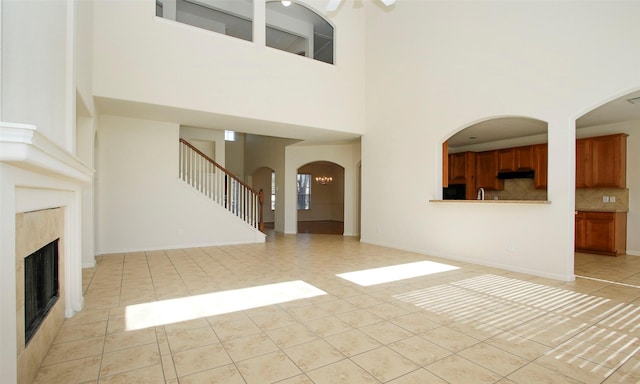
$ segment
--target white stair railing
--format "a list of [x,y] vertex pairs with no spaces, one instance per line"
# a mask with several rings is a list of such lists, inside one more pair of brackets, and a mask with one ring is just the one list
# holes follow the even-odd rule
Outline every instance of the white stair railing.
[[185,182],[215,202],[260,231],[264,231],[262,210],[264,195],[262,190],[256,191],[211,159],[185,140],[180,138],[179,159],[179,177]]

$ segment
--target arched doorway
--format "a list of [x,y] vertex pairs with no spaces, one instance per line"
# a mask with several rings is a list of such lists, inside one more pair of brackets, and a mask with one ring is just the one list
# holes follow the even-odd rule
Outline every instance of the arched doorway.
[[[640,256],[640,238],[630,235],[640,231],[640,215],[629,208],[640,203],[640,123],[640,89],[611,99],[576,119],[576,180],[575,199],[576,207],[574,272],[576,276],[616,281],[626,283],[625,273],[633,273],[633,270],[624,266],[603,266],[603,262],[624,262],[624,255]],[[602,254],[614,254],[623,257],[607,258]],[[619,273],[611,273],[614,269]]]
[[296,183],[297,193],[297,233],[336,234],[342,235],[344,231],[344,168],[337,164],[326,161],[318,161],[302,165],[297,171]]

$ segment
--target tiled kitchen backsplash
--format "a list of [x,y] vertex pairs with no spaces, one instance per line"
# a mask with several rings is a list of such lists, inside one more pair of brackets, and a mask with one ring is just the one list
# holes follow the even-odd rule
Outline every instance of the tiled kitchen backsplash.
[[[591,210],[600,209],[608,211],[611,210],[628,210],[629,206],[629,189],[599,188],[582,188],[576,189],[575,204],[575,210]],[[496,198],[500,200],[547,200],[547,190],[543,189],[534,189],[534,179],[509,179],[504,181],[504,190],[500,191],[493,191],[487,190],[485,193],[485,200],[492,200]],[[606,196],[609,202],[603,202],[603,196]],[[616,202],[611,202],[613,196]]]
[[485,191],[485,200],[493,200],[497,196],[497,200],[547,200],[547,193],[546,189],[534,189],[534,179],[525,178],[523,179],[510,179],[504,180],[504,190],[500,191]]
[[[611,210],[628,210],[629,206],[629,189],[590,188],[576,189],[575,204],[577,210],[592,210],[596,209]],[[615,202],[603,202],[603,196],[606,196],[609,201],[611,201],[611,197],[615,197]]]

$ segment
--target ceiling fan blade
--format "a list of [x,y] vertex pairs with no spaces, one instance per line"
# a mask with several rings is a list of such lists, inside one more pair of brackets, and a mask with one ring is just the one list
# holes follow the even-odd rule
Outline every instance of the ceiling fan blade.
[[395,2],[395,0],[379,0],[387,6],[390,6],[394,4]]
[[332,12],[336,11],[342,0],[329,0],[326,9],[327,12]]

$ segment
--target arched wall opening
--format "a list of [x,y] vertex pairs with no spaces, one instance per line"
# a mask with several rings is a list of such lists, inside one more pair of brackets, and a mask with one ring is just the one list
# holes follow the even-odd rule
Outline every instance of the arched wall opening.
[[640,239],[632,235],[640,231],[640,214],[631,208],[640,204],[640,121],[640,87],[635,87],[606,98],[576,119],[576,178],[575,201],[576,208],[575,239],[575,274],[601,278],[599,269],[590,267],[581,261],[582,254],[624,254],[640,256]]
[[297,208],[297,233],[344,234],[345,191],[345,168],[330,161],[315,161],[304,165],[298,168],[296,178]]
[[547,199],[548,152],[547,148],[548,134],[548,122],[533,118],[518,116],[503,116],[485,119],[467,126],[449,137],[443,144],[443,200],[472,200],[476,199],[501,200],[543,201]]

